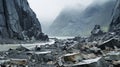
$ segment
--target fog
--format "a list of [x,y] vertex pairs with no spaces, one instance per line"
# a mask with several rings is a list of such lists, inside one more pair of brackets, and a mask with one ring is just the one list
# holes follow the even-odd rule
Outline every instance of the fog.
[[92,0],[28,0],[30,5],[33,10],[34,11],[36,11],[34,12],[38,15],[37,16],[41,23],[43,28],[44,28],[44,25],[48,26],[49,25],[50,25],[59,14],[62,10],[63,8],[68,7],[72,7],[76,5],[81,5],[81,7],[86,6],[92,3],[94,1]]
[[36,14],[38,18],[42,25],[43,30],[46,28],[52,23],[62,10],[63,9],[67,7],[72,7],[79,6],[81,9],[81,7],[84,8],[90,5],[91,4],[96,3],[98,2],[99,5],[99,3],[100,2],[102,3],[103,3],[108,0],[99,0],[99,1],[99,2],[98,1],[98,0],[96,2],[96,0],[28,0],[31,7]]

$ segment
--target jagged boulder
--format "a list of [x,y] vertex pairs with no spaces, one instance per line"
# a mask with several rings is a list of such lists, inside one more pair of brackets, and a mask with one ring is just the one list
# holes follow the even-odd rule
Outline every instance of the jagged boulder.
[[94,29],[90,32],[92,33],[90,34],[98,36],[96,35],[102,35],[104,33],[101,29],[100,25],[95,25]]
[[35,13],[33,11],[30,7],[27,1],[28,0],[0,0],[0,37],[3,38],[17,39],[24,40],[29,40],[35,38],[33,39],[40,40],[48,40],[48,36],[43,34],[41,29],[41,25],[37,18],[36,17]]
[[[58,60],[58,67],[108,67],[108,63],[106,63],[106,61],[103,58],[100,57],[97,57],[93,59],[87,59],[87,60],[79,60],[80,59],[78,55],[77,58],[75,57],[76,59],[75,60],[77,59],[78,60],[80,61],[78,63],[71,63],[70,61],[69,64],[65,62],[63,63],[64,60],[60,58],[60,60]],[[73,57],[72,59],[74,59]],[[74,56],[71,56],[74,57]],[[71,57],[70,57],[71,58]],[[79,58],[79,59],[78,59]]]
[[103,32],[100,25],[95,25],[95,26],[91,32],[91,36],[89,37],[89,41],[98,41],[102,38],[105,33],[106,32]]

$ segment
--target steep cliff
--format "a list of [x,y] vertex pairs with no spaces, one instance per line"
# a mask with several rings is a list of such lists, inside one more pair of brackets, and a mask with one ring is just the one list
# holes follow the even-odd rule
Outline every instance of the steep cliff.
[[115,32],[119,34],[120,34],[120,0],[117,0],[117,2],[112,15],[112,18],[109,31],[111,32]]
[[[99,4],[92,4],[86,8],[87,9],[81,11],[80,9],[73,9],[75,8],[68,9],[68,8],[63,10],[55,20],[51,26],[50,27],[48,31],[48,34],[55,36],[55,35],[58,36],[75,36],[79,35],[83,36],[90,35],[91,28],[92,30],[95,25],[99,25],[103,27],[100,27],[105,30],[108,29],[110,23],[111,15],[113,9],[115,4],[115,0],[110,0],[102,4],[98,3]],[[97,2],[99,2],[98,0]],[[79,5],[78,7],[80,7]]]
[[12,39],[23,40],[31,40],[33,38],[37,40],[47,40],[48,38],[46,34],[45,36],[42,32],[40,23],[36,17],[35,13],[33,11],[30,7],[27,1],[28,0],[0,0],[0,38]]

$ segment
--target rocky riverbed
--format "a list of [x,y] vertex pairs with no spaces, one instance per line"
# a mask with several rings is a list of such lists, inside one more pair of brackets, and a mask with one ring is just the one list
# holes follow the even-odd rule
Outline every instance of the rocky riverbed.
[[[31,49],[27,48],[29,47],[24,46],[25,44],[24,45],[20,45],[13,49],[11,48],[6,51],[1,51],[0,53],[0,57],[1,63],[0,61],[1,66],[7,66],[28,67],[26,66],[31,67],[111,67],[109,66],[115,67],[119,67],[120,55],[119,51],[120,51],[119,47],[115,45],[120,41],[116,38],[109,39],[105,41],[100,40],[98,41],[89,41],[88,42],[89,38],[76,37],[74,38],[64,39],[60,39],[54,38],[55,41],[53,42],[47,43],[44,45],[40,45],[40,43],[34,44],[34,47]],[[31,46],[33,46],[32,44]],[[112,45],[114,46],[111,46]]]

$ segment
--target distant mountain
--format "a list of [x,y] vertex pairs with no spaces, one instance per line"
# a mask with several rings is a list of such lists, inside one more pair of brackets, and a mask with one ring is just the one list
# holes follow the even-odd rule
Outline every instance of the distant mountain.
[[64,9],[54,21],[53,23],[48,30],[47,33],[52,36],[75,36],[79,35],[84,36],[90,35],[90,31],[93,29],[94,25],[101,25],[104,30],[106,30],[108,27],[110,20],[112,11],[116,1],[115,0],[112,0],[108,1],[103,4],[91,4],[90,6],[83,10],[79,9],[70,8],[66,9]]

